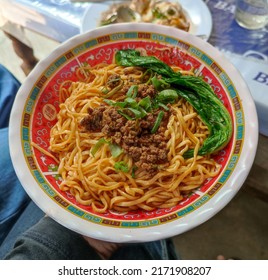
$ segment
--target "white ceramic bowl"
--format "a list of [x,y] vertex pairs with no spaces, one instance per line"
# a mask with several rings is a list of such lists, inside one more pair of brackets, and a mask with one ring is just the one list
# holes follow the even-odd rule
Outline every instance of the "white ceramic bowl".
[[[224,57],[221,53],[208,43],[188,33],[161,25],[140,24],[118,24],[113,26],[101,27],[70,39],[60,46],[34,68],[18,92],[12,112],[10,126],[10,147],[12,160],[17,174],[24,188],[36,204],[51,217],[63,225],[81,234],[108,241],[121,242],[133,242],[150,241],[177,235],[197,226],[209,219],[219,211],[231,200],[241,187],[251,168],[255,155],[258,137],[257,117],[254,103],[247,87],[237,70]],[[108,62],[112,60],[115,50],[123,48],[143,48],[149,55],[166,55],[156,50],[156,46],[174,48],[180,50],[177,57],[166,57],[170,63],[178,64],[185,69],[195,68],[196,74],[202,75],[206,81],[210,83],[212,87],[229,111],[233,120],[233,136],[228,146],[218,154],[217,159],[222,165],[221,172],[214,180],[208,181],[189,197],[184,199],[178,206],[168,209],[160,209],[150,212],[139,211],[132,213],[117,214],[111,211],[105,214],[93,213],[90,207],[79,205],[74,198],[60,191],[58,187],[59,179],[56,164],[53,160],[32,147],[32,141],[47,151],[50,127],[56,122],[56,113],[59,103],[57,95],[60,83],[65,80],[74,78],[74,72],[81,62],[98,63],[104,61]]]

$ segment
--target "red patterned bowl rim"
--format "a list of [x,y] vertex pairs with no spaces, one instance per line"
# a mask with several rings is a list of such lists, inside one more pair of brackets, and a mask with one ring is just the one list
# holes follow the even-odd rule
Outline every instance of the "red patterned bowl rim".
[[[185,32],[168,27],[151,24],[117,24],[117,25],[98,28],[68,40],[38,64],[23,84],[18,93],[12,112],[10,126],[10,138],[11,156],[17,175],[26,191],[38,206],[45,212],[60,223],[69,228],[85,235],[109,241],[127,242],[140,241],[149,241],[182,233],[205,221],[214,215],[230,201],[240,188],[245,180],[252,164],[256,150],[258,136],[257,121],[254,102],[244,81],[237,70],[226,60],[220,52],[206,42]],[[59,86],[62,81],[68,79],[75,80],[74,70],[85,61],[92,65],[102,62],[111,62],[117,49],[141,49],[149,55],[154,55],[169,64],[177,65],[186,70],[194,69],[195,75],[201,75],[212,87],[232,116],[234,131],[230,143],[214,159],[221,164],[221,172],[217,177],[207,181],[178,205],[169,209],[158,209],[152,212],[140,211],[125,213],[118,213],[111,211],[104,214],[94,213],[90,207],[79,205],[72,196],[59,190],[60,177],[57,173],[57,166],[56,162],[32,146],[32,141],[47,151],[48,145],[50,128],[55,124],[59,103],[58,96]]]

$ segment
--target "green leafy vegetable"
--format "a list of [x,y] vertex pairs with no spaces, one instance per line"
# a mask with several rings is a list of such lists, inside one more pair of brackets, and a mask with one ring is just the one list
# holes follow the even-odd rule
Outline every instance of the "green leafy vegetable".
[[163,90],[164,89],[170,88],[170,84],[169,84],[162,79],[160,77],[160,79],[155,76],[151,79],[151,81],[152,83],[155,88],[159,91]]
[[169,103],[173,104],[174,103],[178,100],[178,95],[176,91],[176,90],[171,89],[168,89],[161,91],[156,97],[157,102],[164,104],[169,104]]
[[[137,66],[152,70],[159,75],[162,75],[158,82],[156,77],[151,79],[155,87],[159,89],[159,87],[167,86],[169,84],[171,89],[175,91],[180,96],[184,98],[193,106],[200,116],[202,120],[208,127],[210,134],[201,147],[198,152],[199,155],[204,155],[216,152],[224,147],[229,141],[232,135],[232,121],[229,113],[225,107],[215,94],[212,89],[202,78],[193,76],[182,75],[173,71],[171,67],[155,57],[151,56],[141,56],[139,52],[134,50],[121,50],[116,53],[115,58],[117,64],[124,66]],[[187,158],[193,156],[193,149],[187,151],[184,155]],[[164,104],[166,103],[162,102],[160,103]]]
[[120,50],[116,52],[115,57],[115,61],[118,65],[127,66],[138,66],[150,69],[158,74],[165,76],[169,76],[172,72],[175,74],[171,68],[166,64],[156,58],[152,56],[141,56],[139,52],[134,50],[129,49],[127,50]]

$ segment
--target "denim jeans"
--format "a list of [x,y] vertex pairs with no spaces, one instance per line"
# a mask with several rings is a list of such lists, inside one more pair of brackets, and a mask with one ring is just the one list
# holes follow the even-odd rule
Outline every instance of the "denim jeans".
[[[44,217],[44,213],[34,204],[24,190],[19,181],[13,168],[9,152],[8,135],[8,125],[11,108],[20,84],[4,67],[0,65],[0,112],[1,116],[0,121],[0,259],[74,259],[99,259],[99,257],[93,249],[89,247],[85,240],[78,234],[62,226],[48,217]],[[127,244],[121,247],[112,255],[111,259],[141,260],[146,259],[178,259],[171,239],[150,242],[137,244]]]
[[0,128],[3,128],[8,126],[10,113],[16,94],[20,86],[20,84],[18,80],[6,69],[0,64]]
[[[6,252],[4,259],[9,260],[23,260],[27,259],[36,260],[93,260],[100,259],[99,255],[95,252],[79,234],[65,228],[48,217],[43,217],[37,224],[33,226],[18,237],[13,250]],[[178,259],[172,241],[168,239],[158,241],[134,244],[125,244],[112,254],[110,260],[173,260]]]
[[18,180],[12,165],[9,152],[8,137],[8,126],[11,109],[18,90],[20,86],[20,84],[16,78],[6,69],[0,64],[0,245],[1,245],[5,237],[24,209],[30,201],[30,199],[25,192]]

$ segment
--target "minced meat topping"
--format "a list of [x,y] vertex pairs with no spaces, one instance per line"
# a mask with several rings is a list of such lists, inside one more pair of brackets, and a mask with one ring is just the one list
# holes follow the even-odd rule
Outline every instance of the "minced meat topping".
[[[162,111],[163,115],[161,122],[155,133],[151,133],[160,111],[159,108],[148,113],[142,118],[138,118],[128,119],[119,113],[117,107],[111,106],[103,105],[97,108],[88,110],[89,115],[81,121],[81,125],[87,132],[102,132],[105,136],[105,137],[121,147],[133,160],[137,168],[141,168],[152,176],[157,172],[159,164],[167,163],[168,159],[167,158],[167,140],[164,135],[171,112],[171,110]],[[155,94],[154,89],[152,86],[139,85],[138,98],[149,96],[153,96]]]

